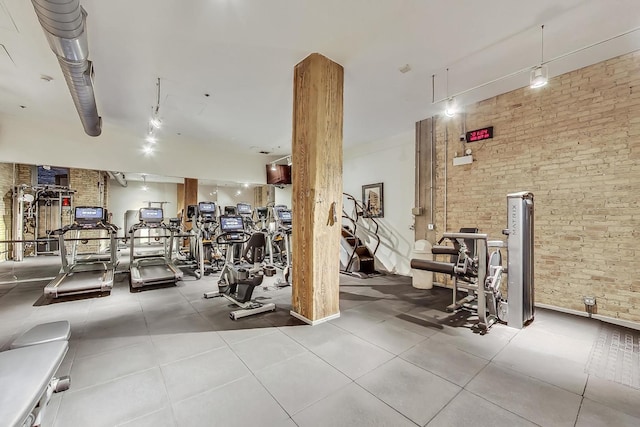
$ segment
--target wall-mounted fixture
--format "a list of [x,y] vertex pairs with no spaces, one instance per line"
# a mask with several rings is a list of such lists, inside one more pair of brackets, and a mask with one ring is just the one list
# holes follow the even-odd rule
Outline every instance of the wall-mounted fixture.
[[541,27],[541,59],[540,64],[531,70],[530,77],[530,88],[539,88],[545,86],[548,82],[548,68],[544,61],[544,24]]
[[149,188],[148,187],[146,183],[146,174],[142,174],[143,183],[142,190],[143,191],[148,191]]

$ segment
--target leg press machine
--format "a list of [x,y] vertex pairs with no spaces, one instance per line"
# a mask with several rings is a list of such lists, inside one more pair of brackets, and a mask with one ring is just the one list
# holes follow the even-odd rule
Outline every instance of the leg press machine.
[[[411,268],[446,274],[453,278],[453,303],[447,307],[447,311],[456,312],[462,309],[477,313],[479,322],[473,328],[484,334],[495,322],[500,321],[519,329],[534,319],[533,270],[533,194],[529,192],[507,194],[508,208],[508,228],[502,231],[507,237],[506,243],[502,241],[490,240],[486,234],[478,233],[476,229],[463,229],[457,233],[444,233],[440,243],[447,239],[453,245],[437,245],[432,247],[432,255],[446,255],[450,257],[449,262],[415,259],[411,260]],[[503,273],[508,273],[508,299],[504,298],[501,291]],[[506,248],[508,253],[508,264],[506,270],[502,265],[501,248]],[[459,293],[466,291],[466,295],[459,300]]]

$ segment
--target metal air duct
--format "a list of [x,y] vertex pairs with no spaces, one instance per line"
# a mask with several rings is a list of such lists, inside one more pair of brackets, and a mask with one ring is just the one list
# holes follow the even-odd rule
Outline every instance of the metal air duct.
[[121,172],[107,171],[110,177],[123,187],[127,187],[128,184],[125,177],[124,173]]
[[34,8],[52,50],[57,56],[76,108],[85,131],[89,136],[100,136],[102,121],[98,114],[93,88],[93,70],[92,63],[88,59],[88,44],[85,29],[87,12],[80,6],[79,0],[31,0]]

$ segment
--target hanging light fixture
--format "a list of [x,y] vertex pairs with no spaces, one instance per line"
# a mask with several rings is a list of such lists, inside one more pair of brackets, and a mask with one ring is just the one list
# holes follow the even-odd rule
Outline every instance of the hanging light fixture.
[[447,117],[454,117],[457,112],[457,106],[454,98],[448,98],[445,105],[445,110],[444,112]]
[[548,68],[544,61],[544,24],[541,27],[541,58],[540,65],[532,69],[530,75],[530,88],[539,88],[545,86],[548,82]]
[[446,93],[447,97],[444,114],[448,117],[454,117],[457,112],[457,105],[454,97],[449,97],[449,67],[446,70]]

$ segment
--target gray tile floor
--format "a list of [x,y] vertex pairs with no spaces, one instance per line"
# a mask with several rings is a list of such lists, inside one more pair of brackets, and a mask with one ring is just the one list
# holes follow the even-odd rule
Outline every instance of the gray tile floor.
[[520,331],[497,324],[484,337],[456,325],[442,309],[449,301],[451,291],[440,289],[428,291],[412,289],[409,278],[393,276],[362,280],[341,276],[341,318],[311,328],[290,317],[290,288],[257,292],[278,305],[278,311],[235,321],[228,319],[229,305],[224,299],[203,300],[202,293],[215,288],[215,276],[196,281],[187,276],[179,286],[131,293],[123,274],[110,296],[38,305],[44,283],[35,281],[15,286],[10,277],[37,278],[55,274],[57,259],[28,260],[22,265],[0,264],[0,348],[5,348],[14,337],[34,324],[68,318],[72,325],[70,350],[60,371],[73,377],[71,389],[53,397],[44,425],[65,426],[406,426],[526,426],[640,426],[640,391],[587,374],[585,368],[601,324],[596,321],[538,309],[533,324]]

